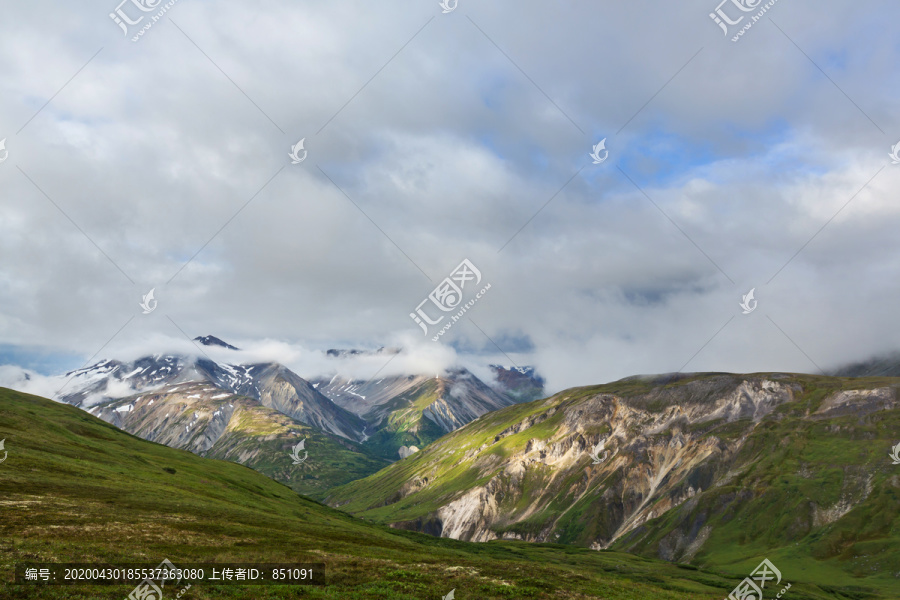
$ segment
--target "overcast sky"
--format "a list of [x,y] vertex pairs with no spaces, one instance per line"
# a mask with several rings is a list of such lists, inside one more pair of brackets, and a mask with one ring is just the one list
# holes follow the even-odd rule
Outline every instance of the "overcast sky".
[[[725,32],[709,17],[718,2],[460,1],[446,14],[436,0],[410,2],[177,0],[135,43],[131,38],[166,5],[155,0],[129,0],[118,8],[136,23],[125,32],[110,17],[118,0],[4,2],[0,2],[0,133],[9,156],[0,164],[0,361],[49,373],[79,366],[92,356],[111,357],[211,333],[238,345],[284,350],[284,361],[310,377],[310,356],[322,348],[401,345],[429,364],[535,364],[552,389],[603,382],[638,373],[718,370],[811,372],[900,347],[900,239],[899,168],[888,155],[900,139],[900,5],[895,2],[779,0],[734,43],[731,38],[763,8],[756,0],[728,0],[720,11],[738,23]],[[409,315],[465,259],[477,267],[483,279],[462,289],[465,302],[488,283],[492,287],[435,343]],[[151,288],[158,303],[149,315],[138,304]],[[306,160],[292,165],[291,148],[303,138]],[[597,165],[588,154],[605,137],[604,160]],[[742,297],[754,288],[753,312],[743,315]],[[443,313],[429,300],[423,309],[433,320]]]

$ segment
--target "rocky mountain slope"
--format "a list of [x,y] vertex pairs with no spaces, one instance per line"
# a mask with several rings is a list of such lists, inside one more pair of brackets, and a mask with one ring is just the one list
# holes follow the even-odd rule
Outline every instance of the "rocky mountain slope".
[[[109,360],[67,374],[70,380],[59,397],[61,401],[85,408],[120,397],[173,384],[188,382],[207,382],[224,391],[253,398],[265,406],[287,415],[298,421],[327,432],[357,441],[365,438],[365,422],[354,414],[340,407],[317,391],[310,383],[278,363],[268,363],[241,365],[218,363],[207,358],[194,358],[183,356],[158,354],[140,358],[131,363]],[[207,345],[230,346],[217,338],[208,336],[194,340]]]
[[[368,475],[387,465],[388,461],[372,456],[356,443],[300,422],[249,397],[231,393],[206,382],[183,382],[125,398],[111,400],[92,406],[88,412],[121,429],[144,439],[195,453],[201,456],[240,463],[287,485],[296,491],[316,498],[330,488]],[[297,452],[298,462],[293,459],[293,450],[301,441],[303,447]]]
[[[440,377],[418,376],[392,377],[370,382],[349,381],[338,376],[310,383],[279,363],[236,364],[186,356],[156,354],[129,362],[106,360],[72,373],[60,398],[140,437],[207,456],[240,462],[314,497],[329,488],[368,475],[391,461],[396,461],[483,414],[513,404],[513,398],[498,393],[464,369],[452,370]],[[298,468],[290,462],[289,448],[304,437],[320,449],[315,460]],[[230,350],[238,349],[213,335],[194,339],[200,345]],[[330,350],[327,355],[334,358],[352,357],[361,352]],[[396,354],[400,351],[382,349],[376,353]]]
[[345,511],[399,527],[457,539],[479,541],[506,539],[573,544],[597,549],[616,548],[674,561],[721,567],[764,553],[779,564],[798,569],[836,568],[859,577],[900,577],[900,466],[891,465],[890,447],[900,441],[900,404],[897,399],[900,379],[848,379],[786,374],[702,374],[628,379],[597,387],[567,390],[547,399],[513,406],[486,415],[374,475],[332,490],[326,502]]
[[329,379],[313,380],[312,384],[323,394],[345,409],[354,413],[367,423],[370,436],[365,446],[380,456],[396,460],[401,447],[412,445],[422,447],[484,414],[514,404],[515,398],[499,393],[465,369],[452,369],[439,376],[416,375],[387,377],[373,381],[350,380],[337,375]]
[[262,405],[287,415],[311,426],[353,440],[361,441],[365,439],[366,423],[351,412],[342,408],[316,390],[312,384],[279,363],[267,363],[244,365],[218,364],[202,358],[197,364],[207,375],[209,380],[220,388],[259,400]]

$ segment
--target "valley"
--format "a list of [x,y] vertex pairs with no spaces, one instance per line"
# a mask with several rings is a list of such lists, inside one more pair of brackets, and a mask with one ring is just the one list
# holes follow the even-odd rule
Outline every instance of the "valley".
[[[369,475],[405,455],[410,447],[420,448],[488,412],[514,404],[524,392],[533,396],[543,383],[533,375],[494,366],[495,373],[510,373],[504,379],[516,381],[518,396],[506,395],[504,384],[492,388],[461,367],[434,376],[420,375],[388,376],[372,381],[357,381],[337,375],[307,381],[279,363],[228,364],[200,356],[154,354],[131,361],[105,360],[66,375],[69,380],[59,400],[81,408],[134,435],[205,456],[239,462],[292,487],[296,491],[319,499],[331,488]],[[238,348],[210,334],[193,340],[202,346],[238,351]],[[310,457],[299,469],[292,463],[291,449],[303,440]],[[359,351],[328,350],[327,356],[335,358],[363,354]]]
[[[18,562],[159,563],[164,557],[175,563],[325,563],[327,585],[302,587],[194,585],[188,593],[194,599],[298,598],[371,600],[389,598],[403,600],[444,597],[453,589],[457,598],[607,599],[721,600],[735,584],[734,577],[615,552],[598,552],[570,546],[516,542],[469,543],[393,529],[355,518],[294,493],[291,489],[239,464],[207,458],[137,438],[74,407],[0,388],[0,439],[5,439],[9,457],[0,467],[0,572],[2,596],[14,600],[122,600],[132,589],[128,586],[19,586],[8,583]],[[798,600],[822,600],[835,597],[815,586],[795,585]]]
[[[532,399],[541,380],[531,369],[503,369],[491,386],[461,367],[436,375],[393,375],[365,381],[335,375],[305,380],[278,363],[233,364],[177,355],[152,355],[130,362],[108,360],[74,373],[64,401],[79,414],[175,452],[185,451],[212,464],[239,463],[299,494],[354,517],[351,522],[442,547],[479,548],[552,548],[594,556],[626,556],[726,576],[749,572],[766,557],[796,584],[791,594],[801,599],[803,585],[836,598],[889,597],[900,575],[900,537],[896,524],[900,506],[900,476],[888,459],[889,448],[900,439],[900,379],[889,377],[850,378],[779,373],[736,374],[714,373],[641,376],[597,386],[568,389],[546,398]],[[235,348],[209,335],[197,341]]]

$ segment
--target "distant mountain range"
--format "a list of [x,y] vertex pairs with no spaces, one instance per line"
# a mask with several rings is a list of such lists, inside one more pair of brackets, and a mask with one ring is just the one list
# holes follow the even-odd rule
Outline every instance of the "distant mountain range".
[[[240,462],[314,496],[332,486],[361,478],[429,443],[488,412],[511,405],[542,390],[543,381],[531,369],[515,370],[492,366],[499,380],[493,388],[465,369],[457,368],[435,376],[418,375],[392,376],[372,381],[351,380],[338,375],[308,381],[279,363],[232,364],[174,354],[154,354],[130,362],[106,360],[67,374],[69,381],[58,399],[83,409],[137,436],[202,455]],[[302,473],[292,467],[290,449],[303,438],[312,457]],[[369,354],[398,354],[398,349],[370,351],[328,349],[325,356],[337,359]],[[212,335],[194,338],[199,345],[237,350],[234,346]]]
[[219,364],[209,359],[157,354],[140,358],[133,362],[127,363],[114,360],[105,360],[91,366],[66,374],[70,379],[67,389],[71,390],[60,395],[60,400],[84,408],[117,399],[126,395],[186,382],[204,382],[212,385],[215,389],[255,399],[263,406],[276,410],[301,422],[333,434],[354,440],[364,438],[365,423],[354,414],[337,406],[307,382],[282,365],[275,363],[240,365]]

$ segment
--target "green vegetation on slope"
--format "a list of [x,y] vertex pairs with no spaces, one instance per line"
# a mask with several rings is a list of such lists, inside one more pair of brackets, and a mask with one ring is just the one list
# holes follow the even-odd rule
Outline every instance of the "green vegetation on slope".
[[[134,437],[74,407],[0,388],[0,438],[6,441],[7,460],[0,464],[0,581],[9,582],[16,562],[158,562],[166,557],[174,563],[220,562],[325,563],[329,581],[327,586],[306,588],[193,586],[184,600],[298,598],[356,600],[381,599],[416,600],[441,597],[456,588],[456,599],[537,598],[629,600],[720,600],[736,585],[735,579],[616,552],[596,552],[570,546],[511,542],[472,544],[395,530],[361,521],[298,495],[289,488],[238,464],[208,459]],[[32,587],[1,583],[0,597],[11,600],[30,599],[122,600],[134,586]],[[810,586],[791,588],[791,599],[804,600],[838,598]]]
[[[363,477],[389,465],[388,461],[371,455],[358,444],[298,422],[278,412],[251,402],[237,412],[225,433],[204,456],[238,462],[289,486],[296,492],[315,498],[323,496],[331,488]],[[292,449],[300,440],[305,440],[300,456],[309,455],[300,465],[294,465],[291,456]]]
[[[647,507],[658,512],[614,543],[616,549],[675,560],[698,538],[701,551],[687,560],[702,567],[746,574],[766,555],[794,578],[827,586],[833,594],[900,596],[900,467],[891,467],[887,454],[890,446],[900,441],[900,410],[870,409],[858,404],[849,413],[816,414],[825,399],[843,390],[896,389],[900,380],[885,378],[855,380],[788,374],[702,374],[667,378],[631,378],[606,385],[567,390],[549,399],[513,406],[489,414],[444,437],[420,453],[368,477],[332,490],[325,501],[358,516],[419,531],[441,530],[435,513],[473,488],[490,484],[502,523],[492,527],[492,533],[533,539],[551,527],[551,541],[586,546],[615,532],[624,515],[637,508],[659,463],[653,460],[673,447],[675,431],[644,432],[636,448],[623,450],[620,467],[594,478],[606,465],[595,467],[585,451],[573,462],[563,458],[568,447],[610,434],[607,423],[592,424],[589,416],[599,410],[598,395],[627,399],[627,404],[652,415],[663,415],[676,401],[711,408],[714,399],[730,393],[743,378],[782,382],[794,395],[755,425],[752,419],[677,421],[680,431],[710,441],[709,458],[701,453],[673,490]],[[562,467],[551,467],[528,449],[538,446],[552,452]],[[660,470],[660,485],[671,484],[677,461]],[[703,439],[693,443],[703,451]],[[637,426],[629,435],[641,433]]]
[[[668,533],[696,525],[701,519],[712,531],[694,563],[738,570],[748,567],[747,555],[764,552],[783,569],[823,583],[842,584],[867,578],[867,584],[893,590],[900,597],[900,470],[890,464],[888,449],[900,440],[900,410],[855,413],[836,417],[805,418],[819,409],[823,399],[843,390],[883,388],[899,385],[897,379],[869,378],[861,380],[802,376],[803,391],[794,402],[780,407],[753,432],[735,462],[743,467],[728,483],[700,496],[696,507],[676,509],[638,529],[615,546],[651,556]],[[857,503],[851,501],[863,492],[868,496]]]
[[[431,420],[424,416],[423,412],[441,396],[439,386],[434,380],[430,379],[394,398],[383,407],[377,407],[378,412],[387,413],[387,416],[373,435],[363,443],[363,448],[374,455],[393,461],[398,460],[398,451],[401,446],[415,446],[422,448],[444,435],[444,431]],[[371,419],[373,415],[366,415],[363,417]]]

